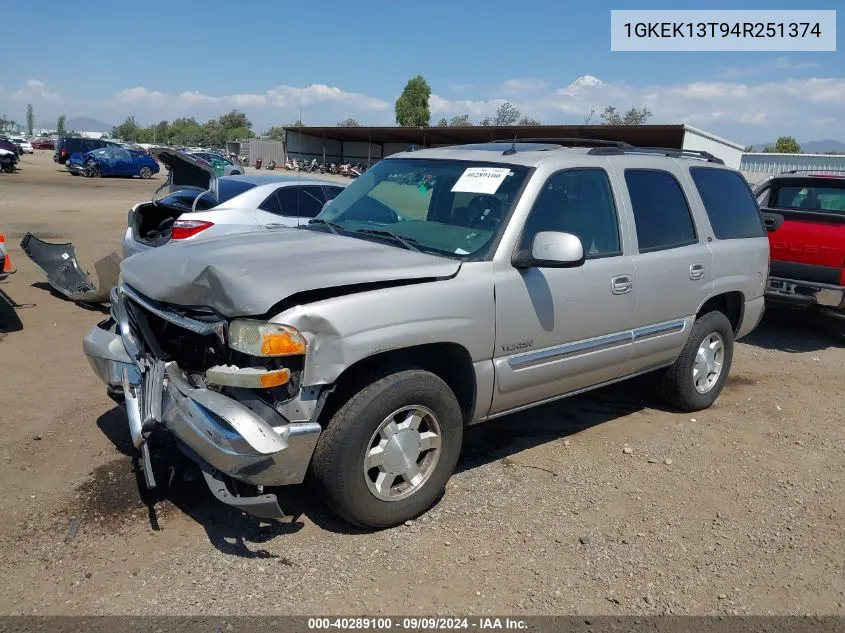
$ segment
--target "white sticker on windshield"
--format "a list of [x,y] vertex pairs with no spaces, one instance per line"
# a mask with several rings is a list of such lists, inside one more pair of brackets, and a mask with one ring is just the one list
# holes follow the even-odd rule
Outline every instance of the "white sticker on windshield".
[[466,169],[451,189],[452,192],[463,192],[489,194],[494,194],[510,171],[507,167],[503,168],[487,167],[471,167]]
[[464,255],[468,255],[469,253],[469,251],[467,251],[461,248],[457,248],[454,252],[455,254]]

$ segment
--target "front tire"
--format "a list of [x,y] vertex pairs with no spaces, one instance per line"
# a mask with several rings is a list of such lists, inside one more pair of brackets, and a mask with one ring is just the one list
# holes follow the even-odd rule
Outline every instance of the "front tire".
[[311,464],[312,475],[329,506],[350,523],[369,528],[383,528],[398,525],[427,511],[441,496],[458,460],[463,436],[463,417],[457,398],[447,384],[432,373],[421,370],[402,370],[387,375],[367,385],[349,397],[338,409],[319,438]]
[[663,373],[659,388],[662,398],[670,405],[684,412],[699,411],[710,407],[718,397],[727,379],[731,368],[734,344],[734,333],[730,322],[722,312],[710,312],[696,319],[686,344],[676,362]]

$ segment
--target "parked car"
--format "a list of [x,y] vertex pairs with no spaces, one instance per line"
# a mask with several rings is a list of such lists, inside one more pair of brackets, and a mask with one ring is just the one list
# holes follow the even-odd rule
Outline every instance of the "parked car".
[[712,406],[730,373],[735,340],[753,331],[763,312],[769,245],[751,190],[740,173],[705,152],[635,148],[619,144],[589,148],[511,141],[394,154],[364,172],[304,227],[212,239],[142,253],[121,262],[121,281],[112,295],[112,316],[85,335],[84,351],[114,397],[125,399],[130,430],[148,485],[155,485],[148,444],[157,433],[171,434],[198,465],[217,499],[260,517],[281,516],[278,500],[263,487],[300,483],[308,471],[328,504],[351,523],[373,528],[397,525],[426,511],[442,494],[459,457],[464,427],[651,371],[665,400],[683,412]]
[[0,172],[8,173],[12,173],[16,171],[16,166],[19,159],[17,153],[13,151],[0,148]]
[[54,162],[61,164],[65,164],[71,154],[79,153],[83,154],[90,151],[106,147],[117,147],[116,143],[100,139],[95,139],[76,137],[60,137],[55,145],[55,153],[53,158]]
[[39,149],[52,150],[56,147],[54,143],[51,139],[45,138],[37,138],[33,140],[32,139],[31,144],[34,149]]
[[7,138],[0,137],[0,149],[5,153],[2,161],[3,167],[5,171],[14,171],[21,155],[21,149]]
[[186,153],[191,157],[199,158],[207,162],[213,166],[219,175],[226,176],[240,175],[245,173],[244,167],[219,154],[213,152],[195,151],[191,151]]
[[118,146],[109,146],[83,153],[75,153],[70,156],[66,164],[66,169],[73,175],[82,175],[92,177],[129,176],[137,176],[143,179],[148,179],[161,170],[157,161],[146,153],[141,153]]
[[16,157],[23,155],[23,149],[17,144],[12,141],[10,137],[4,135],[0,135],[0,148],[14,153]]
[[845,173],[839,173],[791,170],[772,177],[757,185],[755,192],[768,233],[771,249],[770,274],[766,291],[767,301],[780,306],[804,309],[819,313],[829,318],[827,324],[837,333],[845,335]]
[[124,257],[177,240],[181,242],[221,236],[226,234],[262,231],[297,226],[308,221],[319,213],[325,203],[342,191],[345,185],[318,180],[300,179],[290,176],[252,175],[218,177],[210,166],[196,163],[191,155],[168,151],[159,153],[159,157],[168,167],[175,182],[186,183],[191,170],[196,170],[197,178],[192,186],[179,185],[167,196],[160,200],[139,203],[129,211],[127,228],[122,244]]
[[10,137],[11,141],[20,148],[22,154],[24,153],[33,154],[34,152],[33,146],[31,144],[26,138],[22,137]]

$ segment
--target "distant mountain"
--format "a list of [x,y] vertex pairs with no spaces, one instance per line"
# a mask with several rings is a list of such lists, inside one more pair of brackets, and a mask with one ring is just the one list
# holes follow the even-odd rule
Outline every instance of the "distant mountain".
[[69,130],[107,133],[111,131],[113,125],[93,118],[85,117],[73,117],[66,120],[65,127]]
[[[65,129],[80,132],[95,132],[106,133],[111,131],[113,125],[94,118],[86,117],[71,117],[66,120],[65,125]],[[49,122],[43,122],[35,127],[49,129],[54,129],[56,125],[56,120]]]
[[800,144],[803,153],[825,153],[832,152],[845,153],[845,143],[835,140],[821,140],[819,141],[812,141]]
[[[826,140],[799,142],[803,153],[821,154],[833,152],[841,153],[845,154],[845,143],[835,140],[830,139]],[[754,152],[761,152],[766,145],[774,146],[774,142],[769,143],[756,144],[752,146]]]

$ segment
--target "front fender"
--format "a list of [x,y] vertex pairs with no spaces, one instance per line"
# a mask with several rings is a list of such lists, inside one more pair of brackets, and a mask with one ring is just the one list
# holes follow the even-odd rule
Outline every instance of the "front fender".
[[366,358],[382,352],[433,343],[453,343],[466,348],[473,362],[491,358],[495,335],[495,302],[493,281],[481,281],[477,278],[464,280],[460,275],[451,279],[406,285],[341,296],[294,307],[270,320],[297,328],[309,340],[302,384],[309,387],[334,383],[345,369]]

